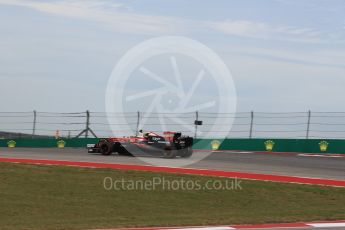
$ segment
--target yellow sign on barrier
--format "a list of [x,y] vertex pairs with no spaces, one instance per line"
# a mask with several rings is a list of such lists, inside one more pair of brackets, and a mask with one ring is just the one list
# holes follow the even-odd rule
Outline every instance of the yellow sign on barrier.
[[211,147],[213,151],[218,150],[220,146],[221,142],[218,140],[213,140],[211,143]]
[[10,148],[14,148],[16,146],[16,142],[13,140],[11,140],[7,142],[8,147]]
[[66,143],[65,141],[61,140],[60,139],[57,143],[57,147],[60,148],[64,148]]
[[327,141],[322,141],[319,143],[320,151],[325,152],[327,151],[329,144]]
[[274,141],[270,140],[268,140],[264,142],[266,150],[267,151],[272,151],[274,147],[275,144]]

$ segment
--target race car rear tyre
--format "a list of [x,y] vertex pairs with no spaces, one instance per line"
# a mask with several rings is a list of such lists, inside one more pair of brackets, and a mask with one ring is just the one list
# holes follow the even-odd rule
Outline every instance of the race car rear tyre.
[[168,149],[164,150],[164,158],[166,158],[171,159],[176,157],[176,151],[174,150],[173,150]]
[[181,152],[180,156],[183,158],[187,158],[191,156],[193,153],[193,151],[191,147],[186,147],[188,148],[185,148],[178,151],[182,151]]
[[100,145],[100,150],[102,155],[111,155],[111,154],[113,151],[113,144],[109,142],[105,142]]

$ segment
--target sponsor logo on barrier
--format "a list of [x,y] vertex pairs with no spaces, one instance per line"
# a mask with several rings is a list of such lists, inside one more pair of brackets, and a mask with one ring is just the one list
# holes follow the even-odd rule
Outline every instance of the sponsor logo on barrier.
[[7,142],[8,147],[10,148],[14,148],[16,146],[16,142],[13,140],[11,140]]
[[57,147],[60,148],[64,148],[66,144],[66,142],[62,140],[58,140],[60,141],[57,141]]
[[329,144],[327,141],[322,141],[319,143],[320,151],[325,152],[327,151]]
[[221,142],[217,140],[213,140],[211,143],[211,146],[212,150],[218,150],[220,146]]
[[268,140],[264,142],[266,150],[267,151],[272,151],[274,147],[275,144],[274,141],[270,140]]

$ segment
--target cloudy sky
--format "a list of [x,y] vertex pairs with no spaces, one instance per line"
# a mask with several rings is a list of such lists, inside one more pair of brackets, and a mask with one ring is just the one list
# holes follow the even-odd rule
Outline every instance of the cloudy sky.
[[57,111],[62,112],[91,110],[96,111],[105,111],[104,98],[108,80],[115,65],[128,50],[137,44],[150,38],[167,35],[183,36],[194,39],[208,46],[220,56],[232,73],[238,97],[238,111],[305,111],[310,109],[316,111],[344,111],[343,102],[345,95],[345,2],[341,0],[312,0],[232,1],[226,0],[208,1],[192,0],[188,1],[178,0],[138,0],[118,1],[112,0],[90,1],[72,0],[50,1],[26,0],[0,0],[0,103],[1,111],[30,111],[34,109],[41,111]]

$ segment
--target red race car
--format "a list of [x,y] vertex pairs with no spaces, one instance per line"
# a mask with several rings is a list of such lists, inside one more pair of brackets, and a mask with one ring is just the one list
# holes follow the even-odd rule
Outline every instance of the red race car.
[[162,156],[166,158],[174,158],[178,156],[185,158],[190,157],[193,152],[192,145],[193,147],[193,138],[188,136],[184,136],[179,132],[164,132],[163,136],[157,134],[153,132],[148,132],[144,133],[141,131],[138,136],[130,137],[122,137],[120,138],[116,137],[104,139],[100,139],[98,143],[94,145],[88,145],[88,152],[92,152],[100,153],[104,155],[110,155],[113,153],[117,153],[120,155],[125,155],[140,156],[145,155],[158,156]]

